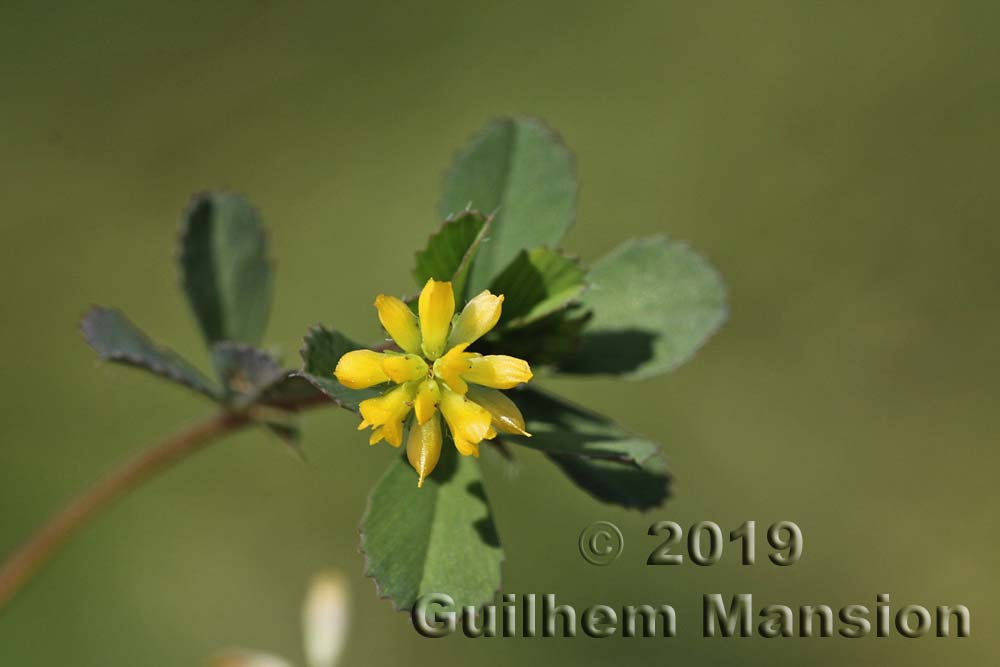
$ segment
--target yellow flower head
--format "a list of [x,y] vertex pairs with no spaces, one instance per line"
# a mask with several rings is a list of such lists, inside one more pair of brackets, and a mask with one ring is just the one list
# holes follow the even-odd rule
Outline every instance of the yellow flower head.
[[441,416],[449,429],[457,449],[463,455],[478,456],[480,441],[495,438],[498,432],[528,436],[523,417],[514,403],[497,389],[511,389],[532,379],[529,363],[515,357],[467,352],[466,348],[491,330],[499,320],[504,296],[484,291],[469,301],[459,315],[455,318],[455,298],[451,283],[429,279],[419,295],[417,316],[401,299],[380,294],[374,302],[382,326],[402,352],[353,351],[341,356],[334,373],[339,382],[350,389],[362,389],[390,382],[396,385],[380,396],[360,402],[362,421],[358,429],[372,428],[370,445],[383,440],[396,447],[402,446],[405,427],[408,422],[407,457],[419,476],[419,487],[439,461],[442,443]]

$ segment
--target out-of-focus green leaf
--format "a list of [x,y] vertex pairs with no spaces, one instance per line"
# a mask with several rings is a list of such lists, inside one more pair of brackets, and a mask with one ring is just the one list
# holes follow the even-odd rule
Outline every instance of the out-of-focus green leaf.
[[271,302],[272,282],[271,264],[267,256],[267,238],[257,213],[243,196],[225,193],[209,193],[196,196],[185,215],[180,252],[183,287],[206,340],[210,343],[226,340],[252,344],[258,344],[266,327]]
[[338,382],[333,374],[340,357],[347,352],[365,347],[355,343],[337,331],[328,329],[320,324],[310,329],[305,339],[305,344],[301,352],[304,365],[300,375],[341,406],[356,412],[361,401],[379,395],[379,388],[356,390],[345,387]]
[[421,488],[417,488],[417,476],[404,457],[396,459],[372,491],[361,527],[361,546],[366,558],[366,574],[375,580],[381,596],[391,599],[396,609],[409,609],[422,594],[443,593],[452,596],[457,606],[481,604],[491,599],[500,584],[500,566],[503,556],[481,480],[477,460],[459,455],[450,445],[445,449],[437,467]]
[[117,309],[93,307],[82,318],[80,326],[86,341],[103,359],[110,361],[143,369],[191,388],[213,399],[220,399],[221,393],[214,383],[175,352],[152,341]]
[[457,300],[461,303],[465,297],[464,287],[482,240],[490,228],[490,219],[477,211],[463,211],[452,216],[445,221],[439,230],[430,237],[425,248],[417,252],[414,276],[421,287],[431,278],[441,281],[451,281]]
[[490,290],[496,294],[503,294],[505,298],[499,325],[515,327],[531,323],[564,307],[584,291],[584,271],[576,261],[546,247],[539,247],[528,251],[521,251],[504,271],[491,283]]
[[214,344],[212,348],[213,362],[229,397],[235,399],[242,404],[249,404],[258,398],[263,392],[283,379],[286,373],[278,361],[266,352],[247,344],[225,341]]
[[619,374],[631,379],[644,378],[667,372],[691,358],[695,351],[721,326],[726,316],[726,293],[721,277],[706,260],[683,243],[674,242],[660,236],[647,239],[628,241],[596,263],[587,274],[588,289],[580,298],[582,305],[593,312],[593,318],[582,335],[578,351],[561,365],[561,371],[575,373]]
[[468,294],[474,294],[486,288],[497,274],[512,261],[522,249],[543,246],[556,247],[574,220],[577,187],[572,156],[557,136],[539,120],[510,117],[492,122],[461,152],[449,173],[440,207],[442,217],[472,208],[495,216],[487,239],[480,248],[469,279]]
[[670,477],[660,445],[626,430],[607,417],[578,406],[536,387],[525,387],[510,394],[524,415],[531,438],[504,435],[502,439],[542,451],[560,467],[576,484],[602,501],[644,510],[659,506],[668,498]]

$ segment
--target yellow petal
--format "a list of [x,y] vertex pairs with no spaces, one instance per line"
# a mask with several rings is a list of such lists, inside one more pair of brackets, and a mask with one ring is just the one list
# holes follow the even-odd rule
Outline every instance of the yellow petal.
[[430,475],[437,464],[440,456],[442,443],[442,436],[439,415],[435,412],[432,417],[422,424],[414,424],[411,428],[407,443],[407,457],[412,467],[417,471],[419,476],[418,487],[422,487],[426,477]]
[[422,348],[425,356],[429,359],[434,360],[441,356],[445,350],[448,335],[455,308],[454,295],[451,282],[441,282],[429,279],[420,294],[418,304],[420,327],[422,338]]
[[463,378],[469,382],[499,389],[509,389],[528,381],[534,376],[527,362],[518,358],[504,355],[488,355],[469,358],[470,370],[463,373]]
[[426,377],[428,372],[428,365],[420,356],[413,354],[385,354],[382,359],[382,369],[387,377],[398,384],[410,381],[419,380]]
[[472,370],[471,360],[481,355],[464,352],[466,344],[461,344],[450,349],[446,354],[435,361],[433,366],[434,374],[441,379],[454,391],[460,394],[465,394],[468,386],[461,376]]
[[504,299],[503,295],[493,295],[489,290],[485,290],[468,302],[457,319],[451,333],[448,344],[452,346],[460,344],[470,344],[494,328],[501,316],[501,305]]
[[469,399],[485,408],[492,415],[492,424],[501,432],[531,437],[525,430],[525,421],[522,414],[514,402],[499,390],[478,386],[470,386],[467,395]]
[[389,335],[401,349],[408,353],[419,354],[421,350],[421,337],[416,315],[403,301],[395,297],[381,294],[375,298],[375,304],[381,324]]
[[389,381],[389,378],[383,370],[382,366],[383,354],[369,350],[355,350],[345,354],[339,359],[334,374],[338,381],[346,387],[353,389],[363,389]]
[[378,429],[380,433],[380,437],[393,447],[400,447],[402,443],[403,433],[403,420],[391,420]]
[[441,393],[437,380],[430,378],[420,383],[414,403],[415,415],[419,424],[425,424],[435,413],[441,397]]
[[464,456],[473,456],[477,458],[479,457],[479,443],[473,443],[469,441],[458,439],[454,440],[457,451]]
[[489,432],[491,427],[491,415],[487,410],[463,396],[445,387],[442,390],[441,411],[451,431],[456,447],[461,454],[478,456],[478,445],[486,436]]
[[363,424],[371,425],[374,429],[371,437],[370,444],[374,444],[383,439],[393,446],[398,447],[402,444],[403,422],[410,412],[416,391],[416,383],[411,382],[399,386],[381,396],[363,401],[359,404],[359,409],[363,418]]

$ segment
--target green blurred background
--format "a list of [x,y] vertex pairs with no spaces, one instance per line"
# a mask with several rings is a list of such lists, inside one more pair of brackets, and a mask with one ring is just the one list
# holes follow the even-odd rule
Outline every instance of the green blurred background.
[[[720,268],[730,286],[731,320],[692,363],[670,376],[648,382],[557,381],[558,389],[665,443],[676,477],[672,502],[647,516],[603,506],[576,489],[537,453],[523,451],[516,477],[485,457],[487,487],[507,554],[503,584],[508,592],[552,592],[575,604],[671,602],[681,615],[676,639],[422,640],[361,573],[357,528],[367,491],[396,452],[367,446],[347,413],[323,410],[305,418],[307,465],[300,464],[261,432],[235,436],[148,485],[86,530],[0,619],[0,665],[199,665],[218,647],[238,643],[299,656],[299,604],[310,574],[332,564],[348,571],[354,592],[354,628],[343,664],[623,664],[652,661],[724,665],[982,665],[996,660],[997,465],[998,273],[996,158],[1000,144],[999,6],[994,2],[540,3],[78,3],[55,6],[7,0],[0,23],[0,194],[3,236],[0,419],[0,551],[10,550],[51,511],[126,454],[210,412],[205,401],[137,372],[100,364],[79,337],[75,321],[90,303],[119,306],[150,334],[205,366],[206,354],[177,284],[174,243],[180,211],[193,191],[225,187],[249,193],[271,230],[279,274],[269,338],[293,365],[303,331],[319,320],[365,339],[377,336],[372,295],[410,290],[412,253],[430,232],[443,173],[457,148],[492,116],[514,113],[544,116],[576,152],[582,185],[578,221],[565,246],[590,261],[629,237],[663,232],[691,242]],[[755,592],[755,603],[873,604],[877,592],[891,592],[894,604],[966,603],[973,611],[970,639],[701,639],[701,594]],[[792,568],[737,566],[734,549],[717,567],[650,568],[642,564],[656,541],[644,533],[654,519],[681,523],[795,520],[806,534],[805,556]],[[615,521],[626,535],[626,554],[610,568],[589,567],[576,553],[578,531],[598,518]]]

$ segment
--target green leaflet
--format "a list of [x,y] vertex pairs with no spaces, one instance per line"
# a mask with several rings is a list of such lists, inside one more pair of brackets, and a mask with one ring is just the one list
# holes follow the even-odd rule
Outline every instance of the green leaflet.
[[511,263],[490,285],[490,291],[505,296],[500,326],[516,327],[532,323],[564,307],[579,296],[584,290],[584,271],[576,261],[546,247],[539,247],[528,251],[521,251]]
[[82,318],[80,326],[86,341],[103,359],[110,361],[143,369],[191,388],[213,399],[222,397],[219,388],[199,371],[175,352],[152,341],[117,309],[93,307]]
[[441,281],[452,281],[457,302],[462,303],[466,300],[465,285],[478,250],[483,239],[490,229],[491,219],[476,211],[464,211],[446,219],[438,231],[429,238],[426,247],[416,253],[416,265],[414,269],[414,276],[420,288],[431,278]]
[[598,500],[607,503],[619,505],[625,508],[646,511],[663,505],[670,496],[670,485],[671,479],[665,468],[661,471],[645,467],[634,466],[611,460],[589,458],[572,455],[555,453],[546,453],[547,457],[560,468],[567,477]]
[[596,263],[587,274],[588,289],[580,298],[581,304],[592,312],[593,317],[581,337],[578,351],[562,363],[559,370],[570,373],[620,374],[629,379],[645,378],[670,371],[690,359],[698,348],[720,327],[726,316],[726,293],[721,277],[709,263],[685,244],[658,237],[627,241]]
[[223,340],[254,344],[259,343],[266,327],[270,306],[272,287],[271,265],[267,256],[267,239],[258,215],[245,198],[236,194],[208,193],[195,198],[185,215],[183,232],[180,241],[180,258],[183,288],[208,344]]
[[543,246],[556,247],[574,220],[577,187],[571,154],[556,135],[539,120],[521,118],[495,120],[475,137],[457,158],[446,179],[445,188],[439,211],[442,218],[471,207],[495,216],[488,238],[480,249],[469,280],[468,292],[472,295],[486,288],[499,271],[509,264],[522,249]]
[[629,508],[648,509],[662,505],[669,495],[669,473],[660,445],[624,429],[607,417],[578,406],[536,387],[528,386],[509,394],[524,414],[532,438],[504,435],[503,439],[544,452],[579,486],[601,500]]
[[380,596],[391,598],[396,609],[410,609],[419,596],[429,593],[450,594],[457,606],[481,604],[491,599],[500,584],[500,566],[503,556],[481,480],[478,463],[475,459],[459,455],[454,447],[447,444],[437,467],[421,488],[417,488],[417,476],[404,457],[397,458],[372,490],[361,526],[361,546],[366,562],[365,573],[376,581]]

